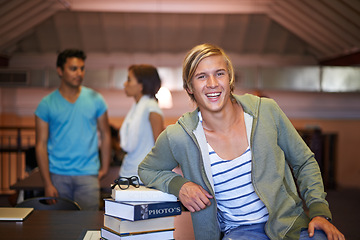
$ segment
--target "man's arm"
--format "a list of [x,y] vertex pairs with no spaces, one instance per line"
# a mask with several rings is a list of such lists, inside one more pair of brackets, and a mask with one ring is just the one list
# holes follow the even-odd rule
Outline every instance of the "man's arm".
[[101,152],[101,167],[99,171],[98,178],[101,179],[108,171],[110,163],[111,142],[110,133],[110,129],[108,119],[107,111],[103,114],[97,119],[98,127],[100,134],[100,138],[101,144],[100,148]]
[[49,164],[47,146],[49,132],[49,128],[48,123],[36,116],[35,118],[36,136],[36,158],[44,184],[45,190],[45,196],[53,197],[57,197],[58,193],[56,189],[53,185],[51,181],[49,169]]
[[278,123],[282,128],[283,137],[278,139],[282,149],[292,149],[284,152],[287,153],[286,157],[293,169],[299,188],[301,194],[306,203],[312,202],[309,206],[309,213],[311,220],[308,226],[308,233],[311,238],[314,234],[315,229],[323,230],[329,240],[341,240],[345,239],[344,235],[331,223],[322,216],[331,216],[331,214],[327,203],[325,199],[326,194],[324,193],[322,180],[320,170],[316,161],[314,155],[300,136],[289,120],[278,106],[277,104],[276,106],[280,115]]
[[[180,175],[172,171],[176,167],[180,164],[177,162],[169,144],[169,139],[167,135],[168,130],[164,130],[158,137],[154,147],[151,150],[142,162],[139,164],[138,173],[141,180],[146,186],[155,188],[165,192],[167,192],[178,196],[181,187],[184,183],[188,181]],[[175,183],[175,185],[169,188],[171,182]],[[178,181],[173,182],[174,177]],[[171,126],[167,128],[172,128]]]

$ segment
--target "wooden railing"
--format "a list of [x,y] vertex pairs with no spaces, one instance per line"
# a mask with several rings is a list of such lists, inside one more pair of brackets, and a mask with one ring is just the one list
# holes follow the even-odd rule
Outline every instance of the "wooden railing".
[[35,128],[33,127],[2,126],[0,126],[0,190],[0,194],[10,194],[14,191],[10,190],[11,185],[15,183],[19,180],[24,178],[26,174],[25,154],[30,148],[34,147],[35,143]]
[[[8,194],[14,192],[9,188],[19,180],[24,178],[26,174],[25,153],[29,153],[35,147],[35,127],[8,127],[0,126],[0,194]],[[336,186],[335,172],[336,166],[337,134],[333,133],[324,133],[319,130],[298,130],[300,134],[315,154],[315,156],[320,166],[326,188],[330,189]]]

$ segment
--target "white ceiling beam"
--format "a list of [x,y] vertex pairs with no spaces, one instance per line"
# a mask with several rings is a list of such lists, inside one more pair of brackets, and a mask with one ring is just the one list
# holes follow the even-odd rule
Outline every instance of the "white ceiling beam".
[[40,5],[39,7],[35,7],[25,13],[22,14],[21,17],[17,17],[17,18],[13,20],[7,25],[1,28],[0,29],[0,35],[6,36],[12,33],[16,35],[17,35],[18,32],[20,32],[23,25],[23,24],[27,24],[29,20],[33,20],[37,18],[39,12],[44,11],[48,9],[48,6],[44,4],[45,5]]
[[4,16],[10,12],[10,11],[14,11],[17,7],[22,5],[26,0],[13,0],[11,1],[2,1],[5,2],[1,4],[0,11],[0,16]]
[[[339,13],[328,6],[328,5],[319,1],[307,0],[305,1],[311,6],[310,8],[316,9],[321,13],[322,17],[319,16],[317,17],[324,28],[326,28],[330,31],[335,35],[342,39],[349,44],[358,45],[360,40],[360,28],[355,26],[355,25],[350,23],[344,16],[339,14]],[[317,14],[312,12],[311,15],[315,15]]]
[[57,0],[59,3],[63,5],[65,9],[70,9],[71,7],[71,5],[69,1],[67,0]]
[[305,33],[314,37],[319,41],[330,48],[334,51],[339,51],[343,48],[341,48],[341,43],[334,40],[336,38],[332,34],[327,31],[325,27],[318,23],[316,18],[317,12],[307,13],[307,11],[310,11],[303,3],[302,1],[279,1],[277,6],[281,7],[291,21],[295,23],[297,27],[302,28]]
[[[174,54],[164,53],[128,53],[114,52],[109,54],[107,53],[87,53],[86,65],[86,69],[105,69],[109,67],[116,68],[128,68],[129,65],[136,63],[152,62],[155,66],[172,67],[181,67],[181,64],[187,51]],[[315,58],[310,56],[288,55],[286,56],[274,54],[269,54],[265,55],[261,54],[235,54],[230,52],[228,54],[235,67],[250,66],[289,66],[296,65],[301,66],[318,64]],[[22,68],[43,69],[45,67],[54,68],[54,59],[56,59],[56,53],[50,53],[38,54],[34,53],[26,53],[22,54],[15,54],[10,61],[10,67]]]
[[19,39],[27,32],[35,26],[54,14],[59,9],[46,7],[47,8],[41,9],[31,10],[26,13],[26,17],[25,17],[18,21],[16,21],[16,25],[13,26],[13,29],[9,30],[7,30],[6,34],[1,33],[2,37],[0,39],[0,51],[3,51],[6,47],[6,45],[11,44],[16,41],[15,40],[15,39]]
[[[23,21],[26,16],[25,15],[30,11],[39,7],[40,3],[39,5],[39,0],[36,0],[32,1],[27,1],[24,3],[18,6],[14,10],[7,12],[3,15],[0,15],[0,34],[2,34],[8,30],[14,28],[19,23],[17,22]],[[45,7],[49,6],[47,5],[49,4],[44,4]],[[40,6],[42,9],[43,7]]]
[[350,9],[351,8],[355,10],[355,11],[360,12],[360,1],[356,0],[343,0],[344,4],[348,5]]
[[326,0],[321,2],[324,2],[322,3],[329,6],[332,8],[353,24],[354,24],[359,27],[360,27],[360,14],[353,9],[349,7],[345,4],[343,4],[343,1],[335,0]]
[[169,0],[165,1],[157,0],[120,0],[73,0],[71,3],[71,10],[80,11],[86,11],[127,12],[155,12],[178,13],[265,13],[268,9],[268,5],[272,3],[273,0],[241,0],[243,1],[235,0],[224,0],[220,1],[216,0]]
[[291,32],[296,35],[301,39],[311,45],[315,48],[320,52],[321,52],[322,57],[327,53],[331,50],[330,49],[322,44],[312,37],[302,31],[302,29],[297,28],[293,23],[289,22],[290,21],[286,18],[278,14],[273,14],[275,15],[270,15],[271,18],[278,23],[286,28]]
[[[314,31],[313,31],[297,21],[292,14],[287,11],[287,9],[281,8],[283,7],[273,6],[272,8],[273,12],[269,13],[269,17],[283,26],[306,42],[311,45],[315,48],[319,50],[322,54],[326,56],[329,52],[334,52],[333,48],[326,43],[323,42],[323,39],[319,39],[318,36],[314,35]],[[324,56],[320,56],[318,57],[322,57]]]
[[328,42],[332,43],[340,49],[342,49],[346,46],[351,46],[351,41],[349,41],[350,36],[333,22],[332,17],[324,17],[324,7],[317,5],[318,1],[311,0],[309,1],[293,1],[292,3],[294,8],[303,12],[304,17],[301,21],[308,24],[307,25],[309,28],[312,27],[314,31]]

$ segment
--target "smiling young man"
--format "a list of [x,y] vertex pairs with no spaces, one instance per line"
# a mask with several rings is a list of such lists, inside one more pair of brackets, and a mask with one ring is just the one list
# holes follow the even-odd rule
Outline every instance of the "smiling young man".
[[[57,72],[61,81],[59,88],[43,98],[35,111],[36,131],[36,157],[45,187],[45,196],[67,198],[76,201],[83,210],[99,210],[100,190],[99,180],[107,173],[110,161],[110,132],[107,114],[107,107],[103,97],[92,89],[82,86],[85,70],[85,61],[86,57],[83,51],[74,49],[69,49],[59,53],[57,61]],[[101,156],[102,161],[100,165],[97,130],[99,130],[101,142]]]
[[[234,78],[234,71],[230,60],[221,48],[210,44],[202,44],[193,48],[186,56],[183,65],[183,87],[198,107],[194,112],[184,114],[177,123],[168,127],[159,137],[155,146],[139,166],[139,175],[144,184],[176,195],[183,204],[191,213],[196,240],[227,239],[308,239],[344,239],[343,235],[326,219],[332,217],[326,200],[319,168],[313,154],[306,145],[288,119],[273,100],[247,94],[239,96],[233,94]],[[298,195],[292,171],[296,179],[301,195],[309,209],[309,216],[304,212],[301,199]],[[171,170],[179,165],[183,175],[176,174]]]

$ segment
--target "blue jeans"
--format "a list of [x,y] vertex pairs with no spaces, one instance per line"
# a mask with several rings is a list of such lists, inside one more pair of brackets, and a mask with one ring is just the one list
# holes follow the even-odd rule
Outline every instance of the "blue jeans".
[[[261,224],[257,224],[240,226],[232,230],[227,234],[226,234],[222,240],[270,240],[270,239],[266,234],[264,229],[265,225],[265,223],[259,223]],[[311,239],[308,235],[307,229],[305,229],[301,231],[299,240],[327,240],[327,238],[324,232],[320,230],[315,230],[315,234]]]
[[59,193],[59,197],[69,199],[77,202],[80,206],[82,210],[99,210],[100,192],[100,188],[99,181],[97,175],[66,176],[66,175],[51,174],[51,179],[53,184]]

